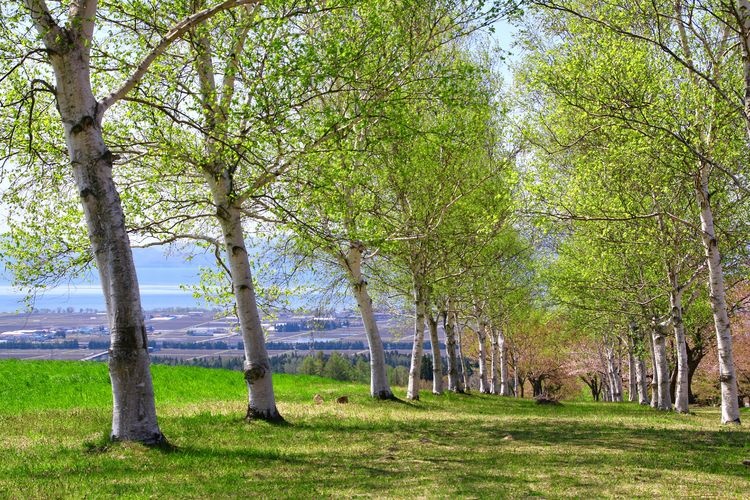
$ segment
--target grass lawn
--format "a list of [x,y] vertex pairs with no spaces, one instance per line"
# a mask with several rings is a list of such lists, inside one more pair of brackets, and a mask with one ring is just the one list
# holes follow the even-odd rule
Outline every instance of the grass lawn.
[[[425,392],[420,403],[370,401],[367,386],[304,376],[275,376],[277,400],[288,425],[244,422],[246,392],[239,372],[180,367],[153,366],[160,425],[175,449],[151,449],[132,444],[106,444],[111,405],[106,365],[97,363],[1,361],[0,366],[0,498],[91,497],[283,497],[352,496],[403,497],[593,497],[747,497],[750,493],[750,469],[741,463],[750,457],[748,428],[721,426],[718,408],[700,408],[688,416],[659,412],[630,403],[615,404],[568,402],[560,406],[540,406],[531,401],[472,394],[434,397]],[[350,404],[336,404],[334,397],[348,394]],[[317,392],[326,399],[322,406],[312,403]]]

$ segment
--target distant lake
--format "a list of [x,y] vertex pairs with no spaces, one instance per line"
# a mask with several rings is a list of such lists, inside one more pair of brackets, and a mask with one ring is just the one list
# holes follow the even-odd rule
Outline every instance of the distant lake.
[[[181,285],[194,285],[198,283],[200,268],[214,266],[214,256],[205,254],[198,254],[191,259],[179,254],[165,255],[161,249],[154,248],[132,249],[139,281],[142,304],[144,310],[160,309],[173,307],[196,308],[210,308],[205,302],[193,298],[191,292],[180,289]],[[52,310],[73,308],[76,312],[80,309],[90,309],[105,310],[105,305],[96,270],[92,270],[88,279],[80,279],[58,287],[48,289],[37,296],[34,304],[35,308]],[[0,312],[13,312],[23,308],[23,294],[11,287],[9,277],[0,274]],[[307,293],[302,296],[287,298],[293,307],[306,306],[316,307],[316,301],[323,298],[322,293]],[[340,307],[355,307],[349,298],[334,305]]]
[[[207,306],[201,301],[193,298],[191,292],[180,289],[180,285],[197,284],[200,267],[212,264],[212,257],[202,255],[191,261],[187,261],[183,255],[165,255],[161,249],[133,249],[139,281],[142,305],[145,310],[175,307],[199,308]],[[54,310],[71,307],[76,311],[80,309],[96,309],[104,312],[105,306],[102,292],[95,269],[87,279],[80,279],[58,287],[45,290],[43,294],[37,295],[34,304],[34,308]],[[0,312],[12,312],[23,308],[23,293],[10,286],[10,279],[0,276]]]
[[[202,301],[193,298],[191,292],[180,289],[181,284],[193,284],[197,282],[197,268],[147,268],[138,268],[140,291],[143,309],[147,310],[174,307],[187,307],[192,308],[207,307]],[[105,310],[105,306],[102,291],[98,282],[76,283],[45,290],[43,294],[38,294],[34,302],[34,307],[40,309],[73,308],[76,312],[80,309],[90,309]],[[23,308],[23,293],[6,284],[0,284],[0,312],[12,312]]]

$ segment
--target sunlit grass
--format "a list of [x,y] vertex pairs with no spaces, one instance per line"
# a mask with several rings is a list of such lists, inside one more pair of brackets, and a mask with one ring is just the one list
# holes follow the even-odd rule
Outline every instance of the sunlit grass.
[[[174,449],[149,449],[136,444],[107,444],[110,397],[106,367],[102,364],[0,361],[0,497],[191,497],[212,498],[262,496],[266,497],[371,496],[412,497],[589,496],[742,497],[750,490],[750,470],[741,463],[750,456],[746,429],[720,426],[718,409],[699,409],[689,416],[660,413],[633,404],[567,403],[558,407],[536,405],[532,402],[488,396],[428,395],[417,403],[371,401],[364,386],[311,377],[279,376],[275,378],[279,408],[289,425],[244,422],[246,392],[239,372],[158,366],[153,367],[160,422]],[[336,404],[334,397],[348,394],[350,404]],[[322,406],[312,402],[316,392],[325,397]]]

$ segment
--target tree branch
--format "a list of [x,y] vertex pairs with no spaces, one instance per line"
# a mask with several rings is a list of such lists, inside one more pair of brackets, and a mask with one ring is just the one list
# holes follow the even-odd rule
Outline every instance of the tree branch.
[[98,5],[97,0],[73,0],[71,4],[69,12],[69,19],[70,29],[79,30],[83,37],[87,40],[91,40],[93,36]]
[[57,32],[60,28],[51,14],[45,0],[25,0],[25,4],[31,15],[35,27],[39,34],[45,38],[45,44],[49,46],[54,39],[54,37],[50,37],[51,32]]
[[[132,75],[116,90],[100,101],[98,112],[100,116],[115,103],[121,99],[140,82],[147,72],[151,64],[174,42],[179,39],[192,28],[209,19],[220,12],[244,5],[258,5],[262,0],[226,0],[211,8],[205,9],[184,19],[173,27],[136,68]],[[27,0],[27,2],[40,2],[44,0]]]

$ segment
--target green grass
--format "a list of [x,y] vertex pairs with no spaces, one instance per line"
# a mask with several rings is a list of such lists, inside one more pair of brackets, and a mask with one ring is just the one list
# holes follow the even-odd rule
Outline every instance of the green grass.
[[[660,413],[636,405],[571,402],[558,407],[539,406],[530,401],[475,395],[425,396],[420,403],[370,401],[366,386],[304,376],[275,376],[278,406],[290,425],[243,422],[246,393],[240,373],[196,368],[153,366],[161,428],[175,446],[171,451],[124,443],[103,446],[110,421],[110,397],[106,365],[94,363],[1,361],[0,366],[0,498],[111,497],[288,497],[307,498],[323,496],[430,497],[608,496],[627,497],[746,497],[750,488],[750,469],[741,464],[750,455],[747,429],[720,426],[718,409],[698,409],[690,416]],[[334,396],[349,395],[350,404],[335,404]],[[318,392],[327,402],[316,406],[311,399]]]

